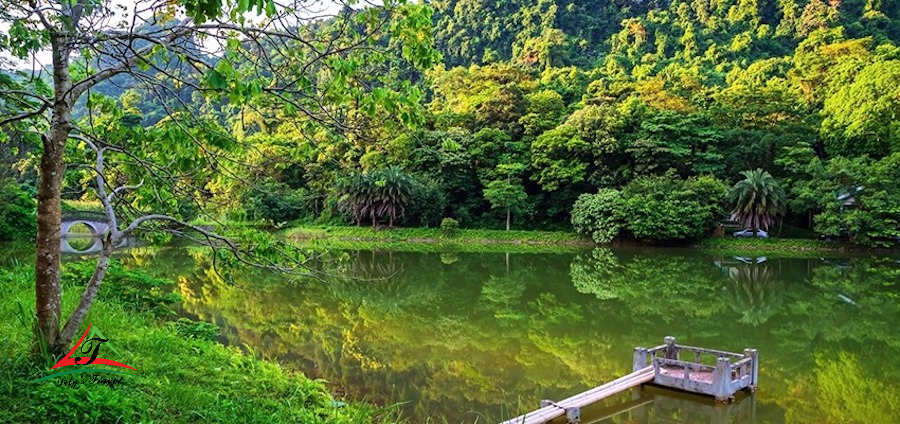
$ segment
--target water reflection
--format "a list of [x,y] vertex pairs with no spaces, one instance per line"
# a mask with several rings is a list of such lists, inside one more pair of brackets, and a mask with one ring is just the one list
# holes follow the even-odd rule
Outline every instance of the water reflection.
[[[61,253],[76,255],[86,255],[99,253],[102,249],[103,238],[98,236],[90,235],[83,235],[70,233],[63,236],[60,243]],[[134,237],[125,237],[114,247],[118,249],[137,246],[137,239]]]
[[[888,367],[900,353],[900,343],[894,324],[900,317],[897,296],[900,267],[893,259],[873,257],[844,258],[846,266],[838,267],[820,259],[755,258],[744,260],[685,249],[629,250],[597,249],[579,254],[454,254],[354,251],[344,269],[351,278],[296,286],[260,271],[235,271],[233,285],[218,278],[205,251],[168,250],[147,261],[178,280],[185,314],[219,324],[228,343],[251,346],[259,354],[325,380],[341,395],[389,404],[405,400],[404,412],[412,421],[495,422],[532,409],[542,399],[561,399],[629,372],[632,349],[671,334],[691,344],[739,351],[747,346],[760,349],[761,381],[754,408],[757,423],[900,422],[900,403],[896,399],[900,367]],[[643,417],[609,418],[614,422],[665,422],[664,401]],[[702,415],[705,407],[684,402],[672,416]],[[599,406],[608,408],[635,400],[621,395]],[[841,387],[852,387],[853,395],[843,396]],[[845,411],[859,411],[857,418]]]
[[757,424],[756,412],[757,404],[757,394],[740,392],[734,402],[726,404],[718,404],[708,398],[645,385],[644,387],[631,390],[630,401],[608,406],[595,406],[586,408],[581,416],[583,424],[640,423],[699,423],[722,424]]
[[783,293],[775,279],[776,273],[775,268],[764,262],[758,262],[754,261],[729,268],[729,276],[731,283],[728,288],[726,298],[734,312],[740,314],[739,322],[756,327],[765,323],[773,316],[780,311],[783,299]]

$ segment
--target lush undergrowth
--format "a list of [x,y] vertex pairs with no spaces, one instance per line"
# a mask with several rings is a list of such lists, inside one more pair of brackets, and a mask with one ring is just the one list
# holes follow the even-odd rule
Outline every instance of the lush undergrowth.
[[[57,359],[29,355],[32,319],[30,311],[34,304],[33,270],[23,265],[0,271],[0,282],[5,292],[0,299],[0,333],[4,342],[0,348],[0,422],[191,422],[340,423],[397,421],[393,411],[355,403],[347,405],[335,401],[321,382],[284,370],[276,364],[255,358],[233,347],[227,347],[210,340],[216,333],[212,325],[181,320],[169,323],[160,323],[161,307],[170,298],[167,290],[172,283],[113,267],[109,286],[105,287],[86,320],[110,340],[100,348],[101,356],[136,368],[135,376],[123,376],[122,383],[113,386],[81,383],[73,387],[61,385],[62,377],[39,382],[35,380],[52,374],[48,369]],[[71,309],[80,293],[87,267],[77,265],[68,269],[62,305]]]

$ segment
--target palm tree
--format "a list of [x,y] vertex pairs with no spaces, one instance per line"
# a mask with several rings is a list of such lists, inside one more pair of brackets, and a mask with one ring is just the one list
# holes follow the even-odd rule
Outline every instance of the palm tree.
[[375,226],[375,215],[387,215],[389,220],[389,227],[392,228],[395,218],[404,214],[406,207],[410,200],[410,196],[413,186],[412,178],[408,174],[404,173],[401,167],[393,165],[382,170],[375,172],[373,191],[374,204],[373,217],[373,226]]
[[760,169],[741,172],[746,177],[734,185],[729,192],[729,196],[734,207],[732,211],[731,219],[741,224],[746,228],[753,229],[754,233],[761,228],[767,230],[777,222],[778,218],[784,214],[786,203],[786,195],[775,179],[767,172]]
[[373,193],[374,182],[370,174],[365,174],[355,173],[348,179],[342,182],[339,189],[341,194],[339,201],[339,205],[340,209],[348,212],[356,222],[359,227],[364,216],[374,210],[373,204],[374,200]]

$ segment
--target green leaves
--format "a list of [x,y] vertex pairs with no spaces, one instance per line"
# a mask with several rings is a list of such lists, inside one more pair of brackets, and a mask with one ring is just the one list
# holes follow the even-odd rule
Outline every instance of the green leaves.
[[618,190],[608,189],[600,189],[597,194],[584,194],[580,195],[572,208],[571,217],[571,222],[574,228],[578,233],[589,236],[598,244],[610,243],[618,236],[624,224],[621,214],[622,202],[621,194]]
[[222,13],[223,4],[222,0],[178,0],[185,8],[185,13],[196,22],[200,23],[220,17]]
[[591,146],[578,135],[576,128],[568,125],[562,125],[554,129],[541,134],[531,146],[532,162],[536,172],[532,178],[540,184],[544,190],[553,191],[564,185],[579,183],[585,179],[588,165],[585,159],[589,154]]
[[572,209],[572,224],[578,232],[591,236],[597,243],[608,243],[618,236],[621,230],[627,230],[633,237],[653,242],[666,241],[682,241],[698,238],[706,234],[715,224],[721,215],[721,202],[726,190],[723,184],[711,177],[701,177],[681,180],[671,173],[662,176],[637,178],[621,190],[602,189],[595,195],[584,194],[579,197]]
[[866,158],[854,158],[836,157],[824,163],[817,163],[807,169],[809,173],[802,176],[807,182],[797,187],[792,187],[792,195],[809,197],[820,212],[814,219],[816,231],[821,234],[833,236],[847,233],[853,242],[869,246],[888,246],[896,244],[900,232],[900,190],[896,182],[900,180],[900,154],[895,153],[877,161]]
[[783,216],[786,210],[786,199],[785,192],[771,174],[760,169],[745,171],[741,173],[745,178],[734,185],[728,194],[733,206],[731,219],[739,223],[747,229],[762,229],[767,230],[776,224],[778,219]]
[[484,189],[484,196],[491,204],[493,208],[506,209],[514,211],[518,213],[527,205],[527,195],[520,181],[501,179],[489,182]]
[[49,33],[36,22],[32,20],[20,19],[16,19],[12,21],[6,35],[0,33],[0,48],[8,49],[12,53],[14,57],[21,59],[26,59],[38,51],[44,46],[49,43]]
[[836,93],[826,99],[823,112],[825,117],[821,132],[826,141],[826,146],[830,154],[851,156],[866,155],[876,158],[886,156],[893,152],[900,152],[900,116],[897,112],[900,108],[900,60],[880,60],[866,66],[853,80],[852,84],[839,87]]

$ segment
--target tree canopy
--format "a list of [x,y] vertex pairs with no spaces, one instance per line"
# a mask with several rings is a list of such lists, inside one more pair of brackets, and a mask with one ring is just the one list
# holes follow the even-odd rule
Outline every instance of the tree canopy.
[[[606,2],[441,0],[423,4],[393,0],[374,8],[353,2],[326,7],[303,1],[241,0],[139,1],[121,11],[113,1],[80,0],[39,2],[0,1],[0,140],[11,147],[0,156],[5,165],[2,178],[37,192],[38,310],[42,330],[53,344],[61,309],[58,303],[60,201],[97,198],[113,227],[111,242],[148,226],[170,230],[203,219],[258,219],[278,227],[292,221],[432,226],[449,217],[468,227],[502,227],[501,210],[509,227],[557,229],[574,225],[605,241],[612,235],[675,242],[704,236],[724,214],[718,189],[740,182],[742,172],[759,169],[786,188],[784,223],[830,233],[846,231],[860,244],[889,244],[899,236],[892,167],[900,146],[898,83],[900,79],[900,6],[897,2],[739,1]],[[625,211],[623,216],[572,216],[578,198],[583,199],[579,213]],[[829,201],[861,186],[853,206]],[[617,202],[600,204],[580,196],[597,194]],[[64,342],[80,321],[64,326]],[[669,205],[682,216],[654,208]]]

